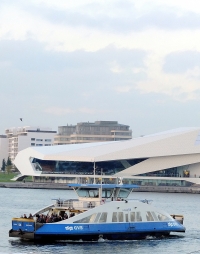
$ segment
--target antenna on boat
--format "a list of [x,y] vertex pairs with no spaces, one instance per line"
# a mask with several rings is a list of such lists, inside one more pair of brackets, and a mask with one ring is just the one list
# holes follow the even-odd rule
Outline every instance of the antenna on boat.
[[92,183],[96,184],[95,175],[95,168],[96,170],[95,165],[95,160],[94,163],[94,182]]
[[102,198],[102,178],[103,172],[102,174],[103,169],[101,167],[101,186],[100,197],[100,201]]

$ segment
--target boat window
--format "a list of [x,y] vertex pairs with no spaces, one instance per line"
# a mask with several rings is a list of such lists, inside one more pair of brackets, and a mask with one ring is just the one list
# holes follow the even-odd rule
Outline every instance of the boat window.
[[135,212],[131,212],[130,215],[130,221],[133,222],[135,221]]
[[112,222],[117,222],[117,212],[113,212],[112,218]]
[[84,189],[78,189],[77,192],[78,196],[81,197],[89,197],[89,195],[88,190]]
[[96,197],[94,198],[99,197],[99,193],[98,190],[90,190],[89,193],[89,197]]
[[99,223],[102,223],[107,221],[107,212],[103,212],[101,215],[100,220],[99,218]]
[[93,223],[96,217],[96,213],[92,214],[92,216],[90,218],[89,223]]
[[128,218],[128,214],[125,214],[126,222],[129,222]]
[[147,221],[154,221],[154,219],[150,211],[147,211],[146,214]]
[[89,223],[90,220],[92,216],[91,214],[90,216],[88,216],[77,221],[74,221],[74,223]]
[[102,198],[111,198],[112,194],[114,190],[108,189],[103,189],[102,192]]
[[87,189],[81,188],[76,191],[78,196],[81,197],[91,197],[95,198],[99,196],[99,192],[98,189]]
[[98,213],[94,221],[95,223],[98,222],[98,221],[100,217],[101,213]]
[[81,219],[77,221],[72,222],[74,223],[93,223],[96,216],[96,213],[95,213],[91,215]]
[[141,212],[136,212],[136,221],[142,221]]
[[167,216],[157,212],[156,213],[158,217],[158,220],[160,221],[164,221],[173,220],[169,217],[167,217]]
[[123,222],[124,221],[123,216],[123,212],[118,212],[118,220],[119,222]]
[[119,198],[127,198],[131,191],[130,189],[120,189],[120,191],[118,195]]
[[158,221],[158,217],[154,211],[151,212],[151,213],[155,221]]

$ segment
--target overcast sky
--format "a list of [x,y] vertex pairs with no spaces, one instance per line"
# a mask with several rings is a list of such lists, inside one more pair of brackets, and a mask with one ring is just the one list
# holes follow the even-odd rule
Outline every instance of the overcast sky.
[[[54,131],[59,126],[81,122],[104,120],[115,120],[120,123],[129,125],[133,132],[133,137],[181,127],[200,127],[200,4],[199,0],[86,0],[75,0],[71,1],[61,0],[0,0],[0,7],[0,134],[4,134],[6,128],[24,126],[38,126],[51,127]],[[23,123],[18,119],[23,117]]]

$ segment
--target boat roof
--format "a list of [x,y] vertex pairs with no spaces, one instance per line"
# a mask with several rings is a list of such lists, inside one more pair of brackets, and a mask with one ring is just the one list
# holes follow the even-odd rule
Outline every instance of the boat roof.
[[80,184],[72,183],[67,185],[70,187],[74,187],[72,188],[78,187],[91,188],[98,189],[103,188],[101,189],[105,189],[109,188],[107,189],[122,188],[131,189],[135,188],[139,188],[139,186],[138,185],[130,184]]

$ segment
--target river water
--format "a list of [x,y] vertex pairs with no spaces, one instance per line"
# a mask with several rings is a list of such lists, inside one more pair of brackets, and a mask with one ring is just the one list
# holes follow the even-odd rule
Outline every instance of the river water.
[[162,253],[176,253],[189,254],[200,253],[200,199],[200,194],[187,194],[165,193],[144,193],[137,192],[132,194],[131,198],[146,199],[153,199],[153,205],[163,209],[172,214],[184,214],[184,224],[186,227],[186,233],[177,233],[168,238],[160,239],[153,239],[129,241],[115,241],[93,242],[61,242],[49,244],[35,244],[31,242],[22,241],[14,238],[9,238],[8,233],[11,227],[11,221],[12,217],[18,217],[25,213],[27,214],[32,213],[52,203],[51,199],[62,198],[75,198],[76,196],[73,191],[65,190],[52,190],[30,189],[14,189],[0,188],[0,228],[1,232],[0,247],[0,254],[6,253],[13,254],[19,254],[23,253],[38,254],[42,253],[47,254],[55,253],[64,254],[81,254],[85,253],[90,254],[110,253],[125,254]]

